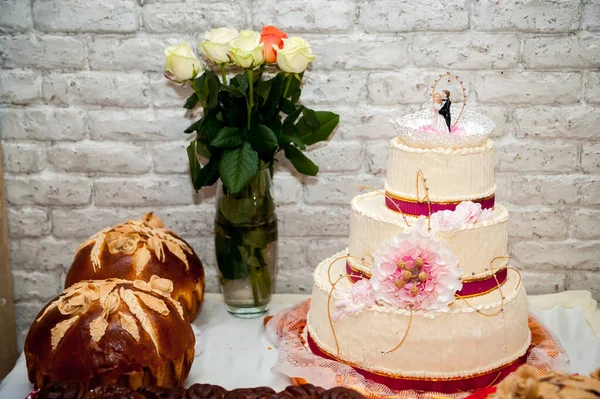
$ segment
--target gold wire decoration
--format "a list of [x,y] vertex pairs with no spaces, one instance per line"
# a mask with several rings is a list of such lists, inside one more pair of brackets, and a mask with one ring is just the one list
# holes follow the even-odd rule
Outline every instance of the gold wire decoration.
[[[474,307],[467,301],[466,297],[458,295],[455,295],[456,298],[462,300],[467,306],[475,311],[479,314],[488,317],[493,317],[497,315],[503,311],[505,297],[502,291],[502,284],[498,280],[493,265],[496,260],[501,259],[510,259],[510,256],[498,256],[493,258],[490,262],[490,267],[489,269],[497,285],[497,288],[500,294],[501,300],[500,308],[496,311],[492,313],[485,313]],[[522,279],[520,272],[514,268],[509,266],[505,266],[505,268],[515,271],[520,278],[515,286],[515,290],[520,286]]]
[[397,206],[393,200],[393,196],[386,192],[385,191],[376,189],[369,186],[358,186],[357,188],[360,190],[369,189],[382,195],[387,198],[393,203],[396,208],[397,212],[401,214],[408,228],[410,225],[406,217],[406,216],[399,207],[400,206]]
[[413,316],[413,310],[412,306],[409,307],[410,313],[410,315],[408,325],[403,337],[396,347],[390,350],[383,352],[384,354],[388,354],[393,352],[400,348],[406,339],[411,327]]
[[[418,169],[416,177],[416,190],[417,200],[420,202],[427,202],[428,210],[427,221],[428,219],[428,232],[432,231],[431,230],[431,202],[429,196],[429,189],[426,183],[427,181],[422,170]],[[423,186],[425,190],[425,196],[420,200],[419,191],[419,178],[421,178]]]
[[[332,287],[328,295],[327,308],[328,321],[330,326],[336,347],[336,357],[340,357],[340,352],[339,343],[331,315],[331,301],[337,284],[341,281],[346,278],[353,284],[354,282],[348,274],[341,275],[335,282],[331,283],[330,273],[332,267],[338,260],[354,258],[360,260],[360,258],[349,255],[338,257],[332,261],[328,267],[327,273],[329,281]],[[410,307],[410,317],[406,332],[398,345],[392,349],[386,352],[382,352],[385,354],[390,353],[400,348],[406,339],[412,323],[413,313],[412,307]],[[354,276],[360,279],[370,279],[365,276]]]
[[431,87],[432,90],[431,93],[432,100],[435,93],[435,90],[438,84],[446,77],[452,78],[456,80],[460,86],[462,90],[463,96],[463,104],[461,108],[460,112],[456,120],[452,126],[452,128],[457,125],[465,109],[467,96],[466,95],[466,89],[463,84],[463,81],[459,79],[459,75],[454,75],[449,72],[444,73],[446,74],[439,75],[439,77]]

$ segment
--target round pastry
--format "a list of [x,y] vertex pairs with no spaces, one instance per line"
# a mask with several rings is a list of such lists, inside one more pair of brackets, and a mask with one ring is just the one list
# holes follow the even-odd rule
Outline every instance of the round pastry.
[[491,395],[489,399],[568,399],[572,398],[583,399],[594,399],[600,397],[600,369],[597,370],[588,377],[580,375],[569,375],[563,372],[553,370],[545,375],[541,376],[537,369],[529,365],[523,365],[501,382],[497,387],[496,393]]
[[133,389],[154,385],[169,388],[183,385],[188,375],[194,356],[195,337],[181,305],[170,296],[174,284],[169,280],[153,276],[146,282],[141,280],[131,281],[116,279],[85,281],[74,284],[42,309],[33,323],[27,336],[24,348],[29,379],[37,388],[54,381],[69,380],[81,383],[85,389],[112,384],[127,386]]
[[173,232],[164,228],[161,219],[150,213],[140,220],[126,222],[104,230],[94,235],[77,249],[73,263],[66,277],[65,288],[83,280],[99,280],[113,278],[148,281],[154,275],[171,280],[174,287],[172,296],[181,303],[190,322],[196,318],[203,299],[205,279],[202,263],[190,246]]

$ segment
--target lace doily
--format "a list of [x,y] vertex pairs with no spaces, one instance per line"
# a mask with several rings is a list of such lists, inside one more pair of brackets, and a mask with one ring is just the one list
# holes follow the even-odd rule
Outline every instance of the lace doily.
[[[307,382],[329,389],[338,386],[352,388],[371,398],[384,398],[394,397],[404,399],[438,399],[465,398],[469,396],[471,392],[463,392],[455,394],[444,394],[432,392],[400,391],[393,390],[382,384],[376,383],[365,378],[351,367],[347,365],[315,355],[306,347],[304,333],[310,302],[309,300],[277,313],[266,325],[266,332],[271,342],[277,347],[279,354],[279,361],[272,369],[291,378],[295,384],[301,384]],[[527,363],[535,367],[542,376],[554,369],[564,369],[569,363],[566,353],[557,340],[537,319],[530,315],[529,326],[532,333],[532,346],[528,352]]]
[[495,123],[487,117],[481,114],[467,110],[464,111],[459,122],[456,127],[460,129],[461,134],[447,133],[439,133],[427,128],[432,123],[432,109],[427,109],[389,121],[398,134],[398,138],[404,143],[411,146],[422,148],[456,148],[475,147],[483,145],[495,127]]

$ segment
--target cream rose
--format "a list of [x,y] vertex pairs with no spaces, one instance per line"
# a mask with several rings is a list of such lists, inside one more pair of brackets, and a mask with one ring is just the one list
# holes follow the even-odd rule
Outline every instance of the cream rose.
[[288,39],[283,39],[283,48],[274,47],[277,52],[277,64],[282,71],[292,73],[300,73],[306,70],[310,62],[314,61],[316,57],[312,54],[312,50],[310,45],[307,41],[300,37],[292,37]]
[[253,68],[261,65],[264,61],[263,49],[264,44],[260,42],[262,36],[258,32],[247,30],[242,30],[238,38],[235,39],[231,42],[230,53],[232,59],[235,64],[243,68]]
[[239,32],[234,28],[219,28],[217,29],[213,29],[205,34],[205,40],[199,44],[199,47],[204,54],[210,59],[218,64],[230,63],[230,59],[228,55],[231,41],[239,37]]
[[194,53],[187,42],[183,42],[180,44],[167,47],[165,50],[166,61],[165,70],[171,74],[180,81],[186,81],[194,78],[203,70],[203,66]]

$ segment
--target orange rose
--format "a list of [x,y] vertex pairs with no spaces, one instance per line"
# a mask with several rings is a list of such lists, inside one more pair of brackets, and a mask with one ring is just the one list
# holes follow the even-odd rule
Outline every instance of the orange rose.
[[264,57],[266,62],[273,64],[277,62],[277,54],[273,46],[274,45],[278,46],[279,48],[283,48],[283,38],[288,38],[287,34],[281,31],[274,26],[264,26],[261,34],[261,38],[260,42],[264,44],[263,51]]

